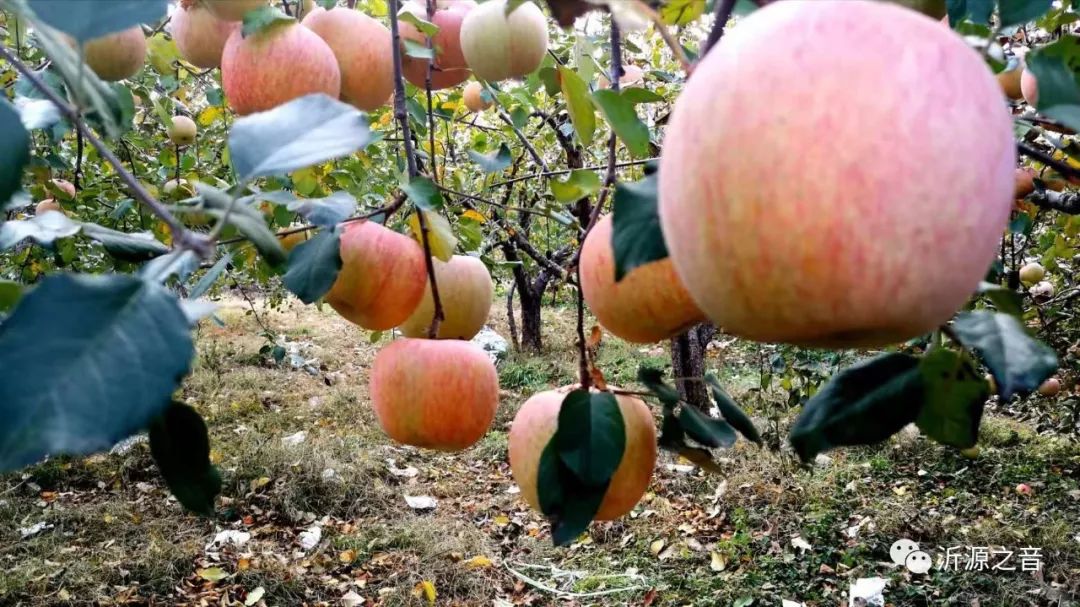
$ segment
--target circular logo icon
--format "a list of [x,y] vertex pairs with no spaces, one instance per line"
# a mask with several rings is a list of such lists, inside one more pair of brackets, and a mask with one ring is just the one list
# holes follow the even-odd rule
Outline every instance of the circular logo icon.
[[926,574],[932,568],[932,561],[931,557],[927,552],[920,550],[915,550],[907,555],[905,565],[910,572],[917,574]]
[[918,544],[908,539],[900,539],[893,543],[890,549],[890,556],[893,562],[899,566],[904,566],[907,561],[907,557],[913,552],[920,550]]

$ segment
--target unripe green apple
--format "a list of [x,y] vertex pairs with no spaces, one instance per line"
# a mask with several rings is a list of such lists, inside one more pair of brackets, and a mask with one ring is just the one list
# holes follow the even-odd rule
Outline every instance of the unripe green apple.
[[108,81],[120,81],[136,75],[145,65],[147,49],[146,39],[140,25],[86,42],[83,49],[86,64],[100,79]]
[[547,22],[542,12],[531,0],[519,5],[510,14],[506,14],[506,0],[489,0],[469,13],[461,25],[461,50],[469,67],[481,80],[496,81],[512,78],[521,78],[538,69],[547,51],[548,41]]
[[168,127],[167,131],[169,139],[177,146],[188,146],[195,142],[197,132],[197,128],[195,122],[190,117],[179,115],[172,117],[172,124]]
[[1040,264],[1036,262],[1025,264],[1019,271],[1019,277],[1021,282],[1027,286],[1033,285],[1043,280],[1046,274],[1044,267]]

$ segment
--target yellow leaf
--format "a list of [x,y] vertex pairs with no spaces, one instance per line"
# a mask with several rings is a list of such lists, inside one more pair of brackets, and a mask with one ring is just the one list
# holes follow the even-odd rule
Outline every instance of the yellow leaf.
[[268,477],[261,477],[252,481],[251,482],[251,489],[254,490],[258,489],[268,484],[272,480]]
[[478,555],[465,562],[465,566],[470,569],[484,568],[491,567],[493,564],[492,560],[486,556],[482,555]]
[[173,66],[173,62],[179,58],[179,52],[174,42],[162,33],[158,33],[152,37],[147,41],[149,62],[156,71],[161,74],[172,74],[174,70]]
[[726,567],[727,563],[726,559],[720,554],[716,552],[712,552],[711,555],[710,570],[718,572],[723,571]]
[[343,563],[350,564],[356,560],[356,552],[351,549],[343,551],[339,554],[339,560]]
[[228,577],[228,575],[221,567],[210,567],[212,568],[201,569],[197,569],[196,573],[200,578],[212,582],[216,582]]
[[[418,211],[424,214],[428,230],[428,239],[433,256],[444,262],[450,261],[457,244],[457,240],[448,221],[441,214],[425,211]],[[415,239],[422,245],[423,243],[418,213],[413,213],[408,220],[408,224]]]
[[209,106],[198,115],[198,123],[203,126],[209,126],[219,119],[223,116],[223,110],[217,106]]
[[251,565],[250,559],[246,558],[240,558],[237,563],[237,569],[241,571],[245,571],[249,569]]
[[426,599],[429,605],[434,605],[437,595],[434,584],[431,581],[425,580],[416,585],[413,590],[413,595],[417,597],[422,597]]
[[498,515],[492,520],[496,525],[501,527],[508,525],[510,521],[509,517],[502,515]]
[[461,216],[463,218],[467,218],[475,221],[478,223],[486,223],[486,218],[482,214],[474,210],[470,209],[464,212]]
[[666,544],[665,539],[657,539],[650,544],[650,552],[654,555],[658,555],[662,550]]

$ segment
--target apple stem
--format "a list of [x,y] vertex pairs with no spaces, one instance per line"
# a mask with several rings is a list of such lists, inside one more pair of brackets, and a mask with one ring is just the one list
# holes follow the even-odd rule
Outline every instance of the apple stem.
[[704,57],[720,40],[724,33],[726,24],[730,17],[734,8],[735,0],[718,0],[716,4],[715,15],[715,19],[711,30],[703,46],[699,58]]

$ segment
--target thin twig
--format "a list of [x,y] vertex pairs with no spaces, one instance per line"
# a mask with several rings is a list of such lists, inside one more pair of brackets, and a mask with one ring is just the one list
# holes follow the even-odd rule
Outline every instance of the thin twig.
[[[347,223],[369,219],[380,214],[384,214],[388,217],[399,209],[408,198],[404,193],[399,193],[391,203],[387,205],[360,215],[349,217],[338,223]],[[318,229],[323,226],[311,224],[307,224],[275,232],[277,237],[282,237],[297,233]],[[247,241],[247,237],[241,236],[217,242],[217,245],[220,246]]]
[[189,230],[143,187],[141,183],[125,168],[119,158],[87,127],[78,110],[63,100],[27,66],[10,52],[5,46],[0,46],[0,55],[14,66],[27,80],[56,106],[62,114],[115,170],[130,190],[134,198],[146,206],[166,224],[170,230],[173,242],[178,248],[192,250],[202,259],[208,258],[213,252],[211,241],[205,237]]
[[717,0],[716,5],[716,9],[714,14],[715,18],[712,28],[704,44],[699,57],[704,57],[720,40],[724,33],[726,24],[730,18],[735,4],[735,0]]
[[517,127],[506,113],[495,93],[491,86],[485,81],[483,85],[494,101],[494,106],[498,115],[511,129],[536,162],[544,171],[548,171],[548,167],[538,152],[525,135]]
[[692,70],[692,66],[681,45],[668,29],[660,14],[650,6],[641,0],[634,0],[640,11],[648,15],[654,26],[681,66],[684,71],[688,73]]
[[[533,173],[494,183],[488,187],[492,188],[504,186],[527,180],[569,174],[578,170],[607,170],[608,164],[602,165],[592,165],[579,168],[546,171]],[[616,168],[624,168],[643,165],[656,161],[659,158],[649,158],[644,159],[620,162],[616,164]]]

